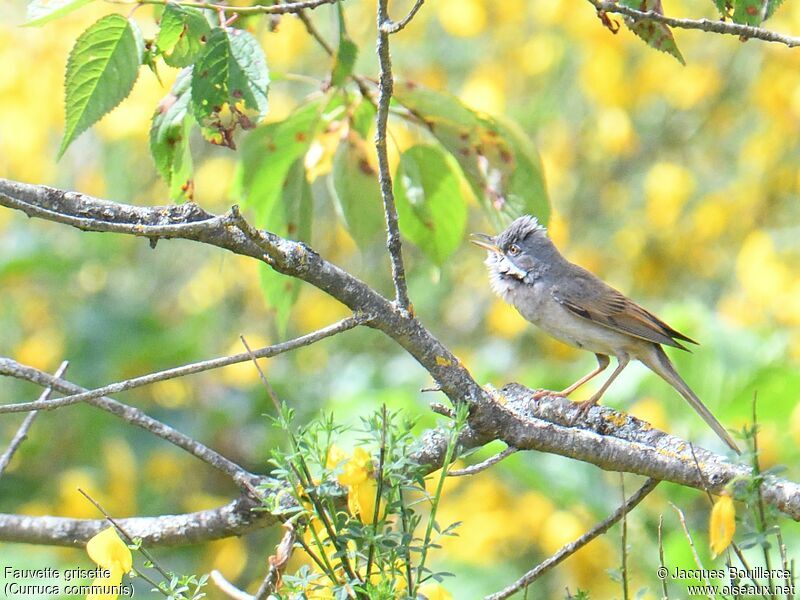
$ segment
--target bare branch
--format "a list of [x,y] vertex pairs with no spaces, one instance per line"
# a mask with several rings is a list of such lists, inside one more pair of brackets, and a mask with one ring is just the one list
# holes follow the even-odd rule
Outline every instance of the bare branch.
[[379,168],[379,180],[387,228],[387,247],[391,258],[392,276],[394,281],[396,301],[403,310],[410,311],[410,304],[402,255],[402,247],[387,151],[387,130],[389,107],[393,91],[393,79],[391,59],[389,47],[389,33],[384,30],[384,24],[392,24],[388,14],[388,0],[378,0],[377,17],[377,51],[380,67],[378,107],[377,105],[375,142]]
[[768,42],[780,43],[790,47],[800,46],[800,37],[789,36],[759,27],[735,23],[721,20],[672,18],[654,11],[640,11],[612,0],[588,0],[599,12],[620,14],[636,22],[647,20],[658,22],[674,28],[699,30],[707,32],[728,35],[734,35],[744,39],[757,39]]
[[[38,414],[36,410],[26,416],[6,450],[0,458],[0,477],[4,473],[14,454],[25,439],[29,430]],[[61,377],[64,373],[69,365],[69,361],[63,361],[55,373],[55,377]],[[41,394],[38,401],[47,401],[52,392],[52,387],[47,387]]]
[[[90,400],[111,394],[116,394],[143,386],[244,362],[259,358],[269,358],[302,347],[310,345],[325,338],[351,329],[366,321],[364,316],[346,318],[325,328],[288,341],[258,349],[251,354],[246,352],[230,356],[202,361],[149,374],[110,384],[90,391],[69,395],[65,397],[51,400],[47,399],[24,403],[0,405],[0,413],[25,412],[33,410],[50,410]],[[0,364],[4,361],[0,357]],[[0,369],[0,375],[4,374]]]
[[511,596],[521,589],[525,588],[545,573],[576,552],[591,541],[608,530],[634,508],[658,485],[659,481],[654,479],[649,479],[637,491],[612,514],[576,540],[564,546],[550,557],[529,571],[515,582],[497,593],[487,596],[485,600],[503,600]]
[[450,470],[447,475],[452,477],[473,475],[487,469],[501,461],[512,454],[518,452],[518,449],[512,447],[508,447],[499,453],[477,464],[460,469]]
[[408,14],[398,22],[394,22],[390,20],[384,21],[381,25],[381,31],[387,34],[394,34],[405,28],[415,16],[422,6],[425,0],[416,0]]
[[[278,3],[266,5],[244,6],[231,6],[223,4],[217,4],[205,2],[186,2],[182,1],[178,2],[181,6],[193,8],[213,10],[217,11],[221,10],[227,13],[242,15],[267,14],[275,15],[282,14],[298,13],[308,9],[313,9],[328,4],[332,4],[341,0],[300,0],[300,1],[285,3]],[[164,5],[173,0],[134,0],[131,2],[123,2],[127,4],[150,5]]]
[[238,588],[226,579],[219,570],[214,569],[210,573],[210,579],[224,595],[233,600],[254,600],[256,597]]
[[[258,477],[208,447],[171,427],[149,416],[139,409],[122,403],[107,397],[93,398],[86,399],[87,403],[112,414],[131,424],[135,425],[179,447],[231,477],[237,485],[247,490],[251,490]],[[10,359],[0,357],[0,375],[9,376],[34,383],[43,387],[50,387],[59,392],[69,394],[81,394],[87,392],[84,388],[29,366],[22,365]]]

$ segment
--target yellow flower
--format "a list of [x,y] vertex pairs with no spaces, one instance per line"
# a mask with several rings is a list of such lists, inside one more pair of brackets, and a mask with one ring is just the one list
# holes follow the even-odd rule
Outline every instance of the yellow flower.
[[733,538],[735,531],[735,507],[732,499],[727,492],[723,492],[714,505],[712,509],[710,519],[709,534],[710,546],[713,558],[719,556],[730,544]]
[[[377,482],[374,478],[370,477],[357,485],[348,486],[348,507],[352,515],[358,516],[361,521],[366,524],[373,522],[375,507],[375,502],[377,495]],[[383,505],[379,511],[378,519],[382,518],[385,507]]]
[[365,482],[372,472],[372,460],[370,454],[363,448],[357,447],[354,452],[352,457],[345,463],[343,471],[337,478],[340,484],[348,486],[356,485]]
[[441,584],[435,583],[427,583],[419,587],[419,594],[427,600],[452,600],[453,598],[452,594],[447,591]]
[[326,468],[330,470],[334,470],[343,462],[347,459],[346,453],[339,447],[334,444],[328,450],[326,461]]
[[[126,544],[122,541],[113,527],[109,527],[92,537],[87,543],[86,548],[88,556],[100,567],[107,570],[107,577],[98,577],[93,580],[92,587],[107,588],[121,584],[123,574],[130,572],[132,568],[132,555]],[[91,593],[87,595],[87,600],[116,600],[118,593]]]

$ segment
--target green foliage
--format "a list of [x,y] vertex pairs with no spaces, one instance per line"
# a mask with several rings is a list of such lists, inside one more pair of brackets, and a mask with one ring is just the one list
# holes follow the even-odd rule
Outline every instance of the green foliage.
[[339,46],[335,56],[334,65],[331,76],[331,83],[335,86],[340,86],[344,84],[353,72],[353,69],[358,52],[358,48],[356,44],[347,37],[343,36],[340,40]]
[[784,1],[782,0],[712,0],[720,13],[725,18],[731,18],[734,22],[754,26],[760,26],[762,22],[771,17]]
[[66,15],[94,1],[95,0],[34,0],[28,5],[27,12],[27,20],[24,26],[39,26]]
[[[549,216],[549,206],[545,192],[543,174],[537,160],[530,158],[531,143],[527,142],[524,146],[517,140],[508,140],[503,133],[508,129],[492,118],[470,109],[453,96],[407,82],[398,84],[395,89],[395,98],[408,112],[402,114],[410,123],[422,128],[434,136],[459,164],[473,192],[492,221],[500,226],[523,214],[534,214],[545,225]],[[519,186],[520,180],[526,180],[528,187]]]
[[[289,434],[290,451],[274,451],[272,476],[277,480],[266,486],[267,510],[293,525],[298,534],[299,545],[313,561],[314,568],[302,567],[293,575],[284,576],[283,598],[304,598],[310,592],[328,590],[336,597],[350,586],[360,598],[416,598],[419,585],[430,580],[440,581],[449,573],[433,572],[425,566],[428,552],[436,548],[442,537],[455,535],[456,523],[443,527],[436,521],[436,510],[442,497],[446,468],[438,473],[433,494],[428,492],[425,484],[427,468],[410,460],[416,440],[412,432],[413,422],[384,408],[362,422],[360,449],[372,448],[374,459],[354,465],[355,458],[337,461],[334,446],[347,430],[334,424],[332,416],[325,416],[302,428],[295,425],[293,411],[284,405],[275,421],[276,428]],[[448,441],[445,464],[450,464],[456,455],[457,439],[466,422],[466,407],[462,407],[445,434]],[[355,515],[352,508],[362,493],[361,484],[374,491],[373,513]]]
[[269,81],[269,75],[263,51],[254,37],[245,31],[222,28],[214,28],[210,35],[203,51],[196,63],[192,73],[191,109],[196,120],[200,125],[204,136],[211,143],[235,148],[233,134],[238,125],[247,130],[251,128],[266,115],[268,108],[267,96]]
[[163,57],[166,64],[173,67],[185,67],[194,63],[202,51],[211,31],[211,27],[201,11],[190,7],[183,7],[173,3],[167,3],[161,18],[160,27],[156,40],[157,46]]
[[383,230],[384,217],[382,200],[376,172],[371,165],[367,157],[367,144],[355,131],[350,131],[346,139],[340,143],[334,157],[330,182],[337,209],[349,232],[357,244],[363,248],[372,243]]
[[458,173],[452,162],[441,150],[432,146],[419,145],[411,147],[402,154],[394,182],[394,189],[401,231],[410,240],[419,247],[436,265],[441,265],[457,248],[462,240],[467,218],[467,207],[460,194]]
[[[626,19],[626,24],[631,31],[652,47],[675,57],[682,64],[686,64],[678,48],[671,30],[668,26],[662,23],[648,19],[637,21]],[[620,4],[642,11],[650,11],[664,15],[661,0],[620,0]]]
[[122,16],[114,14],[101,18],[79,36],[69,56],[65,83],[66,107],[66,128],[58,156],[62,155],[75,138],[116,106],[129,95],[138,76],[138,69],[142,60],[143,46],[135,24]]
[[191,118],[188,114],[191,78],[191,69],[186,69],[180,73],[169,95],[159,104],[153,117],[150,133],[150,149],[158,170],[170,187],[170,197],[174,199],[190,198],[192,190],[192,161],[189,145],[189,135],[191,127]]

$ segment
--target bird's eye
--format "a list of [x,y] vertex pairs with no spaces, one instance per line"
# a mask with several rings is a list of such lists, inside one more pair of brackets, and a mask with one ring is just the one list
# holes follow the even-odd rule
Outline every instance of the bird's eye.
[[520,252],[520,247],[515,244],[513,244],[508,247],[507,253],[511,256],[515,256],[519,254]]

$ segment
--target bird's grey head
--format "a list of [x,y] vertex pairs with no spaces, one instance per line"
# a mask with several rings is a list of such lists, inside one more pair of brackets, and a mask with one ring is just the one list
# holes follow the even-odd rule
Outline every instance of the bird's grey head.
[[488,250],[488,255],[485,262],[490,272],[490,281],[495,292],[504,297],[511,287],[521,284],[530,284],[547,269],[558,252],[548,237],[546,230],[533,216],[525,215],[512,222],[506,230],[494,237],[483,234],[473,234],[473,243]]

